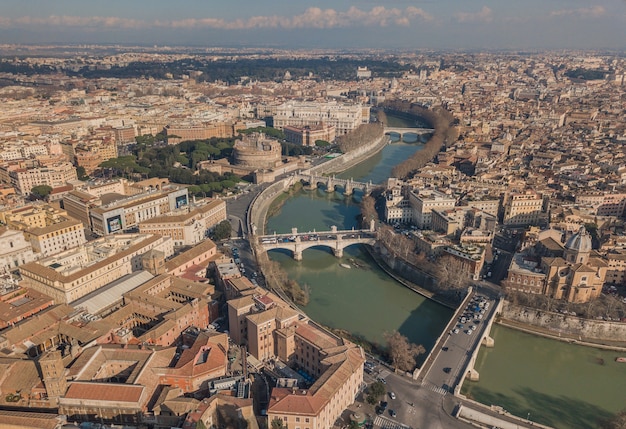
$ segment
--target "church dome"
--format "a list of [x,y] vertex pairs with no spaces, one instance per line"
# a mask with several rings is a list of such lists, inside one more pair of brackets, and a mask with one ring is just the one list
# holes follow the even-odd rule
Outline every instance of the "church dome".
[[592,241],[590,235],[584,226],[579,229],[578,233],[571,236],[567,241],[565,245],[566,249],[578,252],[587,253],[592,250]]

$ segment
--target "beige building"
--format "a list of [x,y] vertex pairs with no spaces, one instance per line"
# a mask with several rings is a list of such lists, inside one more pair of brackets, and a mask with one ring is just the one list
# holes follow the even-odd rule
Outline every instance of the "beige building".
[[78,220],[70,218],[65,218],[42,228],[33,228],[25,231],[26,238],[30,241],[34,251],[46,257],[70,249],[80,246],[86,243],[83,223]]
[[208,232],[212,229],[219,223],[227,219],[226,206],[225,201],[221,200],[213,200],[202,206],[194,209],[187,213],[175,215],[166,215],[160,216],[144,221],[139,224],[139,231],[142,233],[157,234],[171,237],[174,241],[175,246],[195,245],[208,237]]
[[608,266],[605,282],[615,284],[622,284],[622,285],[626,283],[626,252],[622,251],[613,251],[606,254]]
[[576,195],[575,203],[583,208],[590,208],[591,210],[590,214],[597,216],[608,216],[623,217],[626,206],[626,194],[622,193],[607,193],[597,192],[595,193],[587,193]]
[[302,368],[315,380],[309,389],[276,388],[272,389],[268,411],[268,422],[270,426],[274,420],[280,420],[283,427],[310,429],[329,429],[345,409],[354,402],[363,382],[363,373],[364,355],[361,348],[339,337],[336,337],[307,321],[305,317],[289,307],[276,296],[259,288],[255,290],[246,290],[244,296],[228,301],[228,310],[230,335],[235,343],[246,344],[251,355],[262,361],[273,359]]
[[301,128],[306,126],[313,127],[322,125],[335,127],[337,137],[338,136],[344,135],[352,131],[362,124],[369,122],[369,107],[358,104],[340,104],[336,102],[328,102],[322,103],[289,101],[277,107],[274,117],[274,127],[282,130],[285,126],[291,126]]
[[53,297],[57,303],[70,303],[128,274],[142,269],[142,256],[147,252],[153,249],[162,251],[167,258],[173,254],[173,241],[168,237],[144,234],[122,234],[95,240],[75,249],[69,250],[35,262],[29,262],[20,267],[20,273],[27,286]]
[[268,409],[268,421],[270,425],[276,420],[282,421],[283,427],[309,429],[329,429],[333,427],[336,420],[348,406],[352,404],[360,391],[363,380],[364,355],[361,348],[340,338],[332,336],[313,325],[304,323],[299,323],[277,333],[284,335],[285,342],[293,346],[287,349],[291,354],[287,356],[279,356],[280,360],[295,362],[316,380],[308,389],[274,388],[270,395],[270,403]]
[[572,235],[564,245],[550,237],[541,240],[533,247],[528,249],[523,253],[514,255],[505,284],[507,289],[528,293],[542,294],[575,303],[584,303],[594,300],[600,295],[607,273],[609,266],[596,252],[592,251],[591,238],[585,228],[581,227],[578,233]]
[[17,192],[23,195],[29,195],[33,187],[42,185],[46,185],[54,188],[66,185],[68,182],[77,180],[76,170],[72,164],[68,162],[61,162],[43,167],[21,168],[9,171],[10,184],[15,188]]
[[91,228],[90,218],[89,215],[91,210],[101,206],[102,202],[101,197],[79,190],[73,190],[64,195],[62,200],[62,204],[64,208],[71,217],[81,221],[85,226]]
[[118,156],[117,146],[115,140],[104,140],[100,141],[81,142],[74,148],[76,165],[84,168],[87,175],[91,175],[95,171],[99,169],[99,165],[103,162]]
[[432,211],[435,210],[443,211],[453,209],[456,203],[456,199],[440,192],[436,191],[426,191],[418,192],[412,191],[409,195],[409,199],[413,212],[413,222],[419,229],[431,229],[432,225]]
[[11,228],[23,231],[26,239],[30,241],[34,251],[45,257],[86,243],[83,223],[67,216],[67,212],[56,208],[48,204],[42,204],[35,206],[28,206],[6,211],[0,213],[0,218]]
[[505,225],[520,226],[537,225],[547,220],[547,216],[544,210],[544,201],[542,195],[532,191],[527,191],[524,193],[513,193],[509,195],[504,205],[504,213],[503,222]]
[[328,125],[319,125],[315,126],[306,126],[302,127],[286,126],[282,129],[288,142],[304,146],[315,146],[316,141],[320,140],[328,142],[333,142],[336,136],[335,127]]
[[205,140],[213,137],[222,138],[228,138],[235,135],[235,124],[228,122],[211,122],[213,123],[193,124],[186,125],[182,124],[178,125],[174,124],[167,125],[164,129],[168,144],[172,145],[189,140]]

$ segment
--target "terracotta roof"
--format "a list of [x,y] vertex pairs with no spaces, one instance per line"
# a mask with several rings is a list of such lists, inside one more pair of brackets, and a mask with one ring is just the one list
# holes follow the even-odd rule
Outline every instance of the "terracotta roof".
[[67,391],[64,397],[70,399],[78,399],[102,401],[124,402],[133,403],[139,403],[144,387],[139,385],[129,385],[109,383],[72,382],[71,382]]
[[33,412],[14,411],[0,410],[0,422],[2,422],[2,427],[6,427],[28,429],[55,429],[59,427],[61,420],[58,414],[39,413]]
[[204,239],[206,240],[197,245],[193,247],[189,250],[171,259],[165,264],[165,268],[168,272],[174,270],[183,265],[187,262],[191,260],[212,249],[217,247],[215,243],[209,239]]

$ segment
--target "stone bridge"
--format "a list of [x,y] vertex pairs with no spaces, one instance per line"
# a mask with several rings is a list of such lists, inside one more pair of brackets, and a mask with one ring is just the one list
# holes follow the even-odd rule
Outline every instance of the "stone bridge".
[[360,230],[337,230],[337,227],[333,226],[330,231],[316,231],[304,233],[298,233],[296,228],[292,228],[292,234],[283,234],[263,235],[257,237],[259,246],[266,251],[276,249],[286,249],[291,251],[295,260],[302,260],[302,252],[310,247],[322,246],[330,248],[335,256],[339,258],[343,257],[343,249],[351,245],[358,244],[368,244],[373,246],[376,242],[377,234],[372,221],[370,229]]
[[429,128],[412,128],[390,127],[384,127],[384,133],[386,134],[395,133],[400,135],[400,139],[403,139],[404,134],[411,133],[419,135],[433,133],[435,129]]
[[308,183],[311,189],[316,189],[320,183],[326,186],[327,192],[334,192],[338,186],[344,190],[344,195],[352,195],[355,189],[358,189],[362,191],[367,195],[375,187],[371,182],[365,183],[355,181],[351,179],[341,179],[334,176],[321,176],[313,174],[296,173],[293,177],[297,180]]

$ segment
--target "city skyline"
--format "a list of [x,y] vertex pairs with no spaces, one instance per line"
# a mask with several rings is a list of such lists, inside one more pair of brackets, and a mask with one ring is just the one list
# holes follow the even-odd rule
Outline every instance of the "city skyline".
[[235,0],[226,3],[197,0],[187,0],[183,5],[161,0],[124,2],[117,0],[101,3],[67,0],[48,2],[41,0],[21,1],[7,0],[0,21],[0,38],[5,43],[39,44],[44,43],[96,43],[219,46],[258,46],[288,48],[316,48],[482,49],[624,49],[626,32],[626,0],[587,2],[580,0],[562,0],[515,2],[498,2],[494,0],[458,2],[451,1],[363,0],[333,2],[329,0],[301,3],[284,0],[274,0],[270,3]]

